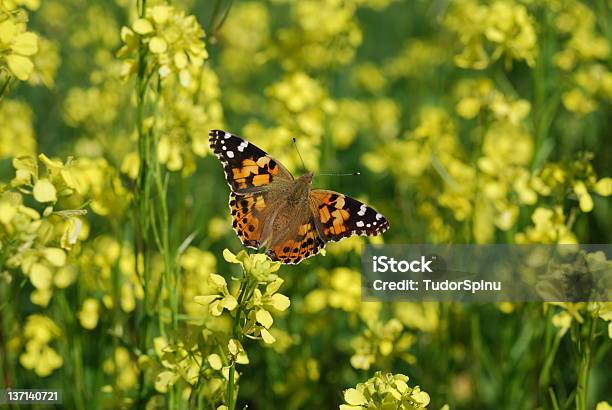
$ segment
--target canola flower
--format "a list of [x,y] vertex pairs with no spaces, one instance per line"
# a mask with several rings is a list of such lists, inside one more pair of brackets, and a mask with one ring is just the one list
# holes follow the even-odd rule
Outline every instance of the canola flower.
[[[25,14],[17,14],[13,9],[10,4],[5,5],[3,1],[0,5],[3,9],[0,15],[0,51],[0,70],[4,71],[8,69],[9,74],[22,81],[27,80],[34,70],[34,65],[31,58],[38,52],[38,37],[35,33],[27,31],[26,20]],[[8,79],[3,78],[7,83]],[[4,89],[2,89],[2,94],[4,93]]]
[[[76,209],[54,209],[58,198],[71,196],[78,188],[75,180],[69,169],[69,165],[40,154],[39,159],[44,166],[45,172],[39,169],[38,161],[31,157],[20,157],[13,160],[15,175],[10,184],[0,187],[1,196],[0,201],[2,212],[2,228],[1,233],[3,257],[3,267],[18,268],[29,280],[35,289],[30,296],[32,303],[42,306],[47,306],[52,295],[54,287],[65,288],[72,282],[74,276],[68,263],[67,254],[80,239],[82,223],[81,218],[87,211]],[[42,213],[24,204],[24,196],[28,196],[45,207]]]
[[357,384],[356,388],[351,388],[344,391],[344,398],[346,404],[340,405],[340,410],[377,409],[400,409],[405,410],[422,409],[426,409],[430,401],[430,396],[425,392],[421,390],[419,386],[411,387],[407,384],[409,378],[402,374],[392,374],[384,372],[376,372],[373,377],[362,383]]
[[[208,55],[203,42],[204,32],[194,16],[186,16],[184,12],[168,5],[157,5],[148,9],[143,17],[135,20],[131,27],[123,27],[122,32],[122,39],[125,44],[118,52],[119,57],[129,55],[137,46],[138,41],[135,36],[139,36],[153,56],[158,74],[163,78],[174,72],[178,74],[181,85],[186,87],[190,85],[192,79],[190,68],[197,68],[201,67]],[[137,70],[136,62],[132,62],[125,69],[128,73]]]

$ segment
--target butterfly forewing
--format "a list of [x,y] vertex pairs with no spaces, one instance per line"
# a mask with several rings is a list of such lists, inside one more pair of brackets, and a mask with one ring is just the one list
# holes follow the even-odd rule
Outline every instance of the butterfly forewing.
[[222,163],[224,168],[226,179],[232,190],[237,193],[253,191],[257,191],[270,184],[276,179],[293,180],[291,174],[279,163],[258,147],[239,137],[220,130],[212,130],[209,135],[210,147]]

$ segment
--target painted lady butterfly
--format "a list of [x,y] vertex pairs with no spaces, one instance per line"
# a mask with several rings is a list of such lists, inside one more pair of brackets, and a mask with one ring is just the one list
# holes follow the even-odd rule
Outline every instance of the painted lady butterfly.
[[296,179],[280,163],[269,156],[261,149],[239,137],[220,130],[211,130],[209,139],[210,147],[223,164],[226,178],[231,190],[229,203],[233,220],[233,228],[244,245],[253,248],[266,247],[268,257],[286,264],[296,264],[307,258],[316,254],[330,241],[336,241],[352,235],[377,235],[389,229],[389,224],[385,217],[372,208],[355,199],[337,192],[312,188],[313,173],[308,173]]

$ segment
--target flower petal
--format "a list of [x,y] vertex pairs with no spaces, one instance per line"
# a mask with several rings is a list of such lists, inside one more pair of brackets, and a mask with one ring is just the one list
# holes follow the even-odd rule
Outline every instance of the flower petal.
[[259,309],[256,313],[256,319],[258,323],[259,323],[266,328],[270,328],[271,327],[273,323],[273,319],[271,315],[267,310],[263,309]]
[[353,405],[361,405],[366,404],[367,400],[363,393],[358,390],[354,388],[349,388],[351,389],[347,389],[344,393],[344,399],[348,404]]
[[6,59],[8,66],[12,73],[20,80],[24,81],[28,79],[33,70],[34,66],[30,59],[26,57],[20,55],[14,54],[10,54]]
[[162,38],[156,36],[151,39],[149,43],[149,49],[154,53],[158,54],[163,53],[167,50],[168,46],[166,41]]
[[150,21],[146,19],[142,18],[138,19],[134,22],[132,27],[134,32],[135,32],[141,35],[145,35],[150,33],[154,31],[153,25],[152,25]]
[[32,56],[38,52],[38,36],[34,33],[30,32],[22,33],[15,37],[12,47],[13,52],[25,56]]
[[54,202],[57,200],[56,189],[51,182],[47,179],[39,179],[34,186],[33,193],[35,200],[42,203],[47,202]]

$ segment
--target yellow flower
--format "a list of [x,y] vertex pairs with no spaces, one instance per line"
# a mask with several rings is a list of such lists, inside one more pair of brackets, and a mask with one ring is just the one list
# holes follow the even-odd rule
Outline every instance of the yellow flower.
[[23,81],[28,79],[34,68],[31,57],[37,53],[38,49],[38,36],[31,32],[27,32],[24,23],[17,23],[10,19],[8,19],[0,22],[0,63],[4,61],[14,76]]
[[63,365],[63,360],[49,344],[55,339],[62,335],[58,326],[50,319],[41,315],[35,314],[27,317],[24,329],[24,335],[27,340],[25,352],[20,355],[19,361],[25,368],[33,370],[38,376],[43,377],[49,376],[52,372]]
[[231,338],[228,343],[228,351],[232,358],[232,360],[239,364],[248,364],[249,360],[247,354],[239,340]]
[[35,184],[33,190],[33,195],[35,199],[39,202],[43,203],[48,202],[53,202],[57,201],[57,191],[53,184],[47,179],[39,179]]
[[264,328],[269,329],[273,323],[273,318],[269,311],[269,310],[282,311],[286,310],[290,305],[290,301],[288,297],[277,292],[284,282],[281,278],[278,278],[267,284],[265,291],[262,295],[261,289],[255,289],[252,303],[255,310],[255,318],[257,323],[261,324]]
[[589,113],[593,111],[597,108],[596,102],[590,98],[583,92],[578,88],[574,88],[569,91],[564,93],[562,97],[562,101],[564,106],[570,111],[578,113],[584,115]]
[[223,252],[224,259],[228,262],[241,265],[247,275],[251,275],[261,282],[272,282],[277,279],[277,275],[273,273],[279,270],[281,265],[280,262],[274,262],[266,254],[249,254],[243,250],[235,255],[226,248]]
[[180,80],[180,84],[186,87],[191,85],[193,78],[190,68],[199,68],[203,66],[204,60],[209,58],[203,40],[204,32],[194,15],[186,16],[185,12],[172,6],[162,4],[147,8],[145,17],[135,20],[130,28],[122,28],[122,39],[126,45],[117,53],[121,56],[126,56],[136,49],[138,42],[136,35],[145,43],[155,59],[157,71],[162,78],[167,76],[171,73],[176,73]]
[[236,298],[228,291],[227,284],[224,278],[218,274],[210,273],[209,280],[214,289],[217,293],[211,295],[199,296],[195,296],[194,300],[195,302],[209,307],[210,313],[214,316],[220,316],[223,312],[224,309],[231,311],[235,309],[238,304]]
[[576,237],[566,225],[563,210],[559,207],[550,208],[538,207],[534,211],[531,217],[534,227],[528,227],[524,233],[518,233],[516,236],[517,243],[577,243]]
[[358,383],[356,388],[350,388],[344,391],[344,400],[346,404],[340,405],[340,410],[392,409],[403,410],[411,410],[426,409],[430,401],[430,396],[425,392],[421,390],[419,386],[411,387],[408,384],[409,378],[402,374],[393,374],[379,371],[375,373],[373,377],[362,383]]
[[[445,21],[446,26],[457,35],[463,47],[462,52],[455,57],[455,63],[462,68],[484,69],[493,61],[505,57],[506,67],[510,67],[513,60],[523,60],[530,66],[534,66],[537,49],[535,23],[524,5],[505,1],[496,1],[482,5],[473,0],[464,0],[453,4]],[[487,51],[489,46],[493,48],[492,54]]]
[[33,60],[34,69],[28,80],[29,84],[38,85],[42,84],[48,88],[53,88],[55,84],[55,79],[56,73],[61,61],[59,51],[57,44],[42,37],[41,36],[38,40],[39,51],[33,56],[32,62]]
[[36,149],[36,143],[34,131],[32,124],[32,111],[29,106],[21,102],[4,99],[2,102],[2,109],[0,109],[0,139],[0,158],[28,156],[34,156]]
[[13,10],[20,6],[24,6],[31,10],[37,10],[40,6],[40,0],[3,0],[2,5],[8,10]]
[[279,30],[275,40],[274,53],[278,55],[284,67],[288,70],[294,70],[303,67],[319,69],[350,62],[354,57],[356,49],[362,42],[362,33],[355,19],[356,5],[353,1],[330,0],[305,0],[297,2],[291,2],[290,14],[293,24],[286,28]]
[[97,299],[89,298],[84,301],[81,309],[78,314],[79,320],[81,324],[84,328],[89,330],[93,329],[97,326],[99,318],[100,303]]

